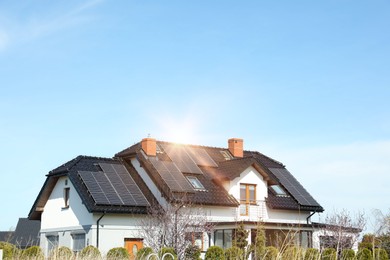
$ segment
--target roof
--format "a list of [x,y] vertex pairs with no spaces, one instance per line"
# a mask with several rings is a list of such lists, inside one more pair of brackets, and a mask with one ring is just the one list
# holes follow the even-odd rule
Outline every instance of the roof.
[[11,242],[14,232],[15,231],[0,231],[0,241],[7,242]]
[[[186,199],[195,204],[230,206],[236,206],[240,203],[233,197],[222,187],[222,183],[227,180],[232,180],[239,176],[246,169],[251,166],[255,168],[262,176],[267,181],[268,185],[279,185],[285,189],[287,196],[279,196],[273,193],[269,189],[267,203],[270,208],[277,209],[311,211],[322,212],[323,208],[303,187],[287,170],[283,164],[257,151],[244,151],[244,158],[234,158],[227,148],[223,148],[206,146],[178,144],[161,141],[157,141],[157,152],[156,156],[146,156],[141,147],[141,143],[135,144],[114,155],[117,158],[121,158],[131,164],[129,160],[135,157],[140,161],[141,165],[160,189],[166,198],[182,198],[184,192]],[[186,188],[179,192],[177,187],[183,182],[183,177],[192,176],[196,177],[205,189],[194,189],[190,191]],[[173,178],[176,182],[171,183]],[[169,177],[166,172],[170,172]]]
[[37,220],[30,220],[27,218],[19,218],[18,222],[11,241],[20,248],[26,248],[32,246],[39,245],[39,235],[41,224],[41,222]]
[[[135,172],[135,168],[124,165],[120,159],[105,158],[86,156],[79,156],[54,169],[47,174],[47,178],[29,214],[29,218],[35,220],[39,220],[43,209],[57,181],[60,177],[65,176],[69,179],[89,212],[122,213],[142,214],[147,212],[147,205],[155,203],[155,199],[141,179],[133,180],[139,176]],[[125,176],[116,176],[116,178],[122,178],[122,182],[126,183],[123,190],[119,191],[114,190],[114,195],[109,194],[115,185],[103,185],[99,186],[98,180],[101,179],[109,183],[115,174],[115,171],[103,171],[99,165],[105,167],[105,166],[119,168]],[[102,201],[102,197],[99,197],[101,192],[104,198],[112,199],[108,196],[114,196],[117,201],[119,196],[120,203],[113,203]],[[92,177],[89,179],[83,175]],[[127,185],[128,180],[132,182]],[[94,189],[99,188],[99,190]]]

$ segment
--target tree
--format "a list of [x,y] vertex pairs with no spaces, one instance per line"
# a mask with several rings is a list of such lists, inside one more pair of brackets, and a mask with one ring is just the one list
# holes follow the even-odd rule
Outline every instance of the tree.
[[343,210],[339,212],[335,211],[333,214],[326,217],[324,227],[322,228],[321,245],[322,248],[335,248],[338,253],[340,253],[345,249],[350,249],[358,241],[360,236],[360,232],[364,229],[366,225],[366,221],[364,213],[359,212],[353,216],[346,210]]
[[248,237],[249,231],[245,229],[243,222],[240,222],[237,228],[236,230],[235,228],[234,236],[233,245],[243,250],[247,247],[248,243],[247,239]]
[[185,250],[191,243],[191,234],[209,232],[211,231],[212,226],[208,221],[207,215],[201,207],[198,207],[186,202],[187,200],[183,198],[167,204],[166,206],[155,205],[150,207],[147,216],[140,221],[141,232],[144,238],[145,243],[152,248],[155,252],[159,252],[163,247],[173,247],[179,259],[183,259],[185,255]]

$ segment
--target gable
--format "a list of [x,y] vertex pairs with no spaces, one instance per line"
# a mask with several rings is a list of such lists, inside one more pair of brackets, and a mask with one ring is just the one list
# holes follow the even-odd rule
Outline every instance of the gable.
[[[64,177],[68,178],[81,200],[85,208],[90,212],[123,213],[144,214],[147,210],[146,208],[154,199],[153,195],[147,193],[147,189],[140,190],[139,186],[142,185],[142,180],[133,181],[133,176],[135,170],[124,165],[119,161],[114,159],[83,156],[79,156],[74,159],[55,169],[48,174],[45,182],[29,214],[29,219],[40,219],[42,212],[54,190],[58,180]],[[116,187],[114,193],[123,195],[122,201],[126,203],[116,204],[111,202],[103,203],[98,199],[98,193],[105,197],[110,197],[112,189],[108,186],[106,182],[98,183],[82,177],[83,172],[88,172],[84,175],[92,176],[92,180],[96,180],[95,176],[105,176],[106,180],[112,180],[114,185],[110,185]],[[100,164],[107,169],[105,173],[102,169],[96,166]],[[110,170],[110,167],[121,171],[119,174]],[[100,190],[96,192],[98,185]],[[113,176],[107,179],[107,176]],[[116,182],[120,182],[118,185]]]

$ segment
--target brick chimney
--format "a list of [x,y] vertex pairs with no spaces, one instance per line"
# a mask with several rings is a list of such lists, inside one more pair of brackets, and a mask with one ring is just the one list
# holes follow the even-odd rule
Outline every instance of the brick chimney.
[[156,139],[147,137],[149,138],[144,138],[141,143],[143,151],[149,156],[156,156]]
[[243,139],[237,138],[230,138],[228,141],[228,147],[231,154],[235,157],[243,157]]

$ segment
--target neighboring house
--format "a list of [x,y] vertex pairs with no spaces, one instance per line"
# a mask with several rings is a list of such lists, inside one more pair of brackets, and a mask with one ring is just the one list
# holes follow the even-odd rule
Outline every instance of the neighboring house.
[[19,218],[15,231],[0,232],[0,241],[8,242],[13,244],[17,246],[17,247],[21,249],[25,249],[32,246],[40,245],[39,237],[40,227],[40,221],[36,220],[30,220],[27,218]]
[[268,245],[277,245],[293,230],[294,241],[304,247],[319,247],[319,243],[313,244],[315,229],[311,222],[313,214],[325,211],[320,204],[314,199],[282,164],[258,152],[243,150],[243,139],[232,138],[228,140],[228,148],[222,148],[193,145],[184,145],[159,141],[152,138],[145,138],[140,142],[116,154],[114,159],[80,156],[49,172],[45,182],[29,214],[30,220],[41,220],[40,244],[47,254],[56,246],[67,246],[78,252],[87,245],[96,246],[105,254],[110,248],[124,246],[130,251],[143,246],[143,238],[140,232],[140,221],[147,213],[149,206],[157,204],[164,205],[183,199],[183,194],[189,204],[194,207],[198,206],[207,212],[208,220],[214,223],[214,231],[208,234],[200,234],[197,243],[204,251],[213,244],[226,248],[232,245],[233,231],[239,222],[243,222],[249,232],[248,243],[255,239],[255,230],[259,221],[263,222]]

